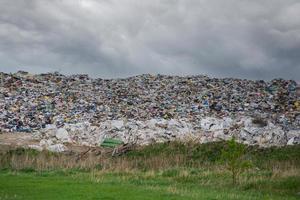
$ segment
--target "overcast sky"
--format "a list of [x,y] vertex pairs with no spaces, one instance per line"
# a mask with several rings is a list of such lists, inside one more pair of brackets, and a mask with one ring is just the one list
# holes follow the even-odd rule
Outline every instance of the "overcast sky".
[[270,79],[278,77],[300,80],[300,0],[146,0],[0,0],[0,71],[9,72],[23,70],[35,73],[59,71],[64,74],[86,73],[94,77],[110,78],[115,77],[123,77],[145,73],[187,75],[205,74],[215,77],[234,77],[256,79]]

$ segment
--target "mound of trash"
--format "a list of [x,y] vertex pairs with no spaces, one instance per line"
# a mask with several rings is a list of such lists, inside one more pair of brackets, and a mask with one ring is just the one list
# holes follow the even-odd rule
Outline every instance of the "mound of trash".
[[84,75],[73,75],[67,76],[57,73],[39,74],[35,75],[22,71],[12,74],[0,73],[0,132],[30,132],[40,139],[40,146],[47,148],[54,145],[61,150],[65,148],[57,144],[72,143],[93,146],[97,146],[106,138],[117,138],[126,143],[148,144],[152,142],[161,142],[179,139],[191,139],[201,142],[207,142],[219,140],[225,140],[234,136],[243,143],[265,146],[295,144],[300,143],[300,84],[292,80],[275,79],[270,81],[256,80],[247,80],[228,78],[211,78],[203,75],[185,77],[158,75],[142,75],[121,79],[94,79]]

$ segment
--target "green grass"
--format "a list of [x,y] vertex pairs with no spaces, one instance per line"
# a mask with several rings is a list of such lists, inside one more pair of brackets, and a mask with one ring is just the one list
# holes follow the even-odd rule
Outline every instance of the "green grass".
[[141,172],[137,171],[119,172],[105,172],[101,171],[83,172],[75,170],[52,171],[38,172],[13,172],[8,170],[0,172],[0,199],[27,199],[31,200],[38,199],[94,199],[121,200],[168,199],[180,200],[181,199],[209,199],[213,200],[236,199],[246,200],[259,199],[275,199],[299,199],[300,196],[296,193],[300,191],[300,177],[289,177],[272,180],[267,180],[268,173],[262,175],[263,179],[259,181],[253,181],[245,182],[234,188],[230,183],[228,174],[214,171],[210,171],[198,169],[172,169],[164,171],[156,171]]
[[[168,155],[176,155],[180,154],[186,156],[190,160],[202,162],[217,162],[221,157],[222,151],[227,144],[226,142],[215,142],[202,144],[192,143],[194,142],[187,143],[183,143],[175,141],[168,143],[161,143],[151,144],[142,148],[139,148],[126,154],[127,157],[132,158],[136,158],[140,157],[147,158],[155,156]],[[292,160],[300,164],[300,145],[293,145],[295,146],[274,147],[264,148],[260,148],[257,146],[247,146],[247,153],[252,159],[257,161],[260,163],[265,163],[268,161],[290,161]]]
[[[277,148],[269,148],[263,149],[256,147],[247,147],[247,155],[254,163],[255,167],[242,174],[237,186],[232,186],[230,173],[225,168],[220,161],[222,151],[227,145],[223,142],[202,144],[171,142],[173,143],[154,144],[142,148],[138,148],[119,157],[101,159],[93,157],[74,162],[76,157],[46,152],[37,152],[32,150],[18,149],[0,153],[0,200],[35,199],[87,199],[120,200],[153,199],[157,200],[164,199],[178,200],[183,199],[199,199],[224,200],[228,199],[245,200],[263,200],[300,199],[300,145]],[[73,162],[71,166],[65,165]],[[85,164],[86,160],[90,160]]]

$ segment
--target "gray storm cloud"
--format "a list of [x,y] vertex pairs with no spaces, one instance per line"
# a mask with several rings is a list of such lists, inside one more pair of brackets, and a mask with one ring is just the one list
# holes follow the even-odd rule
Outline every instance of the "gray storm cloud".
[[1,0],[0,5],[0,71],[13,72],[19,70],[25,70],[35,73],[57,71],[67,74],[80,73],[87,73],[94,77],[122,77],[145,73],[186,75],[193,74],[206,74],[218,77],[233,77],[259,79],[269,79],[279,77],[300,80],[300,2],[296,0],[156,0],[149,1],[133,0],[54,0],[50,1],[42,0]]

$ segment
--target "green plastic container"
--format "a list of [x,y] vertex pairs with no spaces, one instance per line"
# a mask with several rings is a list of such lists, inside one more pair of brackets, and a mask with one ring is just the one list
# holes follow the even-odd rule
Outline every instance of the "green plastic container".
[[120,140],[114,139],[105,139],[100,146],[105,147],[114,148],[124,143]]

